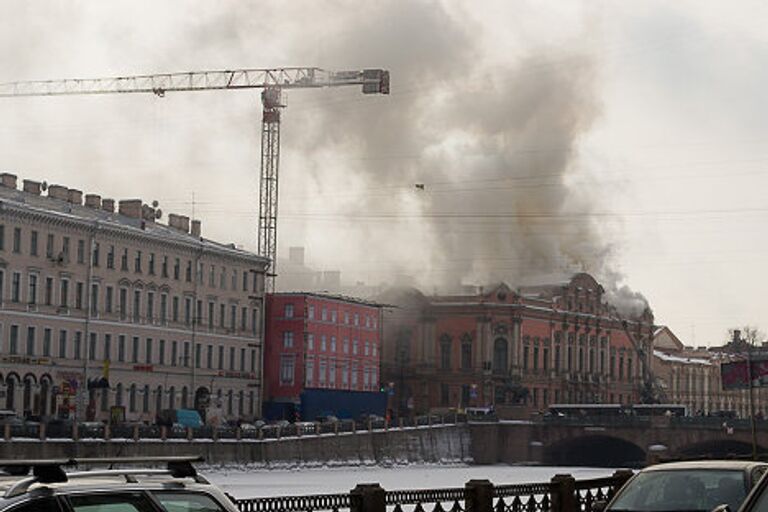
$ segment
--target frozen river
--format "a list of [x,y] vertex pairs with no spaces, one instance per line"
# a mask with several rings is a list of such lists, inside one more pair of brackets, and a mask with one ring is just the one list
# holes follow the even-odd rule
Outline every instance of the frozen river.
[[540,466],[520,466],[498,465],[489,466],[439,465],[411,465],[392,467],[339,467],[286,470],[272,469],[214,469],[201,472],[212,481],[237,498],[333,493],[347,492],[359,483],[380,483],[386,490],[450,487],[462,487],[469,479],[487,479],[496,484],[528,483],[549,481],[557,473],[569,473],[578,479],[608,476],[616,470],[607,468],[564,468]]

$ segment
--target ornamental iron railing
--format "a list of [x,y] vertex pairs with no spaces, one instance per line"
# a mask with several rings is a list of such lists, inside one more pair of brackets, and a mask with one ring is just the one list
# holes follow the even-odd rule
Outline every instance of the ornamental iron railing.
[[234,500],[240,512],[457,512],[591,512],[595,503],[608,501],[632,475],[631,471],[618,471],[609,477],[577,481],[570,475],[556,475],[550,482],[542,483],[502,485],[494,486],[489,480],[471,480],[462,488],[449,488],[387,491],[377,484],[359,485],[348,493],[298,496],[290,496]]

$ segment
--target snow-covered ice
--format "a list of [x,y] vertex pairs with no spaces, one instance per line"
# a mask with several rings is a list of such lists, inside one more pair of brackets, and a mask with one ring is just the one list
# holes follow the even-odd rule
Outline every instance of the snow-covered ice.
[[213,468],[201,471],[204,475],[227,492],[238,498],[337,493],[347,492],[360,483],[378,483],[387,490],[440,488],[445,487],[462,487],[469,479],[488,479],[495,484],[531,483],[546,482],[559,473],[571,473],[576,479],[593,478],[611,475],[616,469],[604,468],[590,468],[494,465],[489,466],[447,465],[408,465],[404,466],[382,467],[378,466],[314,468],[310,469],[283,469]]

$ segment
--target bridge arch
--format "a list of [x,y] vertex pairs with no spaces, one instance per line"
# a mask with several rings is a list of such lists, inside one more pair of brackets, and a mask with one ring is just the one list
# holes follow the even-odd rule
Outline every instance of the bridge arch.
[[[752,446],[751,442],[733,439],[710,439],[707,440],[683,446],[677,450],[679,455],[686,458],[716,458],[751,457],[752,453]],[[766,453],[766,449],[758,444],[757,450],[760,455]]]
[[544,463],[548,465],[571,466],[611,467],[639,467],[645,465],[646,455],[644,448],[622,438],[608,435],[590,435],[563,439],[546,447],[543,454]]

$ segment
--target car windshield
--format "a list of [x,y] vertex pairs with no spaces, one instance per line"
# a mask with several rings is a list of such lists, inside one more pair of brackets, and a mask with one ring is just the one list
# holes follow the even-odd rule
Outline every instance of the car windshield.
[[613,512],[681,512],[708,511],[721,504],[728,504],[732,510],[736,510],[746,496],[746,485],[743,472],[736,470],[671,470],[667,471],[651,471],[639,474],[622,491],[610,508]]

